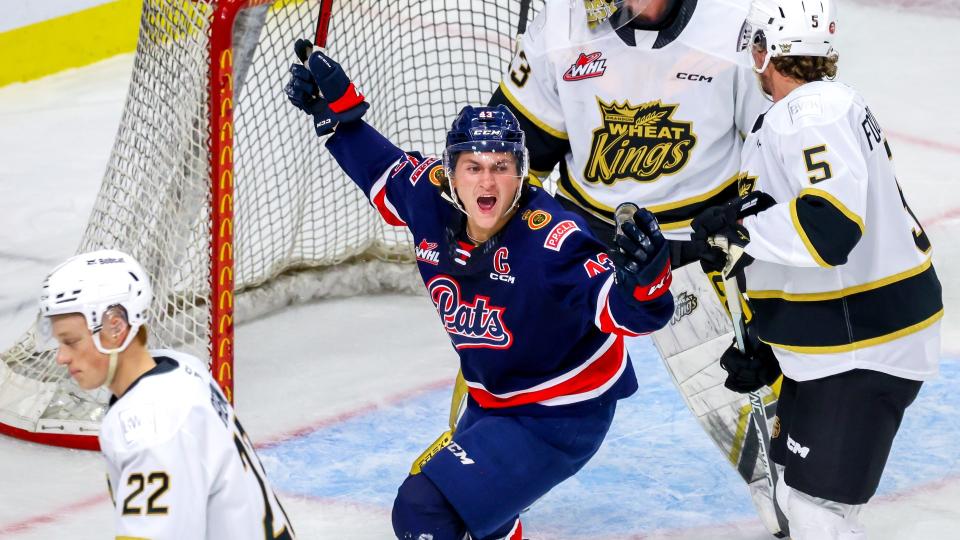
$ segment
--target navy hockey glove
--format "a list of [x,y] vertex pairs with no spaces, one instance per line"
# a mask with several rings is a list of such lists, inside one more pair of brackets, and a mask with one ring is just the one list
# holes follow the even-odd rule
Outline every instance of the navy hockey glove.
[[369,108],[364,97],[345,73],[341,65],[321,52],[313,49],[313,44],[309,40],[301,39],[295,43],[295,51],[302,62],[306,62],[308,68],[317,84],[321,95],[327,102],[340,123],[352,122],[360,119]]
[[[698,245],[705,272],[723,270],[723,265],[718,262],[715,249],[710,242],[711,237],[718,236],[725,238],[729,245],[744,248],[750,240],[748,231],[739,222],[745,217],[759,213],[775,204],[774,199],[766,193],[755,191],[733,200],[725,205],[710,207],[693,219],[691,226],[694,230],[690,240]],[[743,252],[735,262],[730,271],[730,275],[736,275],[752,262],[754,258]]]
[[780,366],[770,346],[752,337],[751,326],[748,326],[746,343],[747,353],[741,352],[737,347],[735,341],[722,355],[720,359],[720,366],[729,373],[723,385],[730,390],[740,393],[752,392],[774,383],[781,374]]
[[316,132],[319,137],[332,133],[338,122],[337,116],[331,109],[327,101],[319,96],[319,91],[311,73],[307,68],[299,64],[293,64],[290,69],[291,77],[284,89],[291,103],[295,106],[313,117]]
[[662,235],[656,219],[651,212],[645,209],[639,209],[633,215],[632,219],[624,222],[614,237],[614,248],[608,253],[615,266],[616,277],[615,282],[627,295],[639,301],[647,301],[655,299],[668,292],[672,279],[668,244]]

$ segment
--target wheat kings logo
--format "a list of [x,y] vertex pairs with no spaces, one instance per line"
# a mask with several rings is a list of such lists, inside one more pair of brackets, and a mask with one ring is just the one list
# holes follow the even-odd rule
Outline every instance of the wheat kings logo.
[[686,165],[697,140],[692,130],[692,123],[672,119],[678,104],[664,104],[657,100],[633,106],[626,99],[622,105],[614,101],[607,103],[598,98],[603,125],[594,131],[590,154],[583,173],[586,182],[612,185],[621,180],[632,180],[640,182],[652,182],[663,176],[677,173]]

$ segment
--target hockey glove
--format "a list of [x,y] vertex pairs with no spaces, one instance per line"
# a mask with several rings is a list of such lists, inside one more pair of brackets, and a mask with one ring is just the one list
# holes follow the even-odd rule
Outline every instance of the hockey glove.
[[641,302],[655,299],[668,292],[672,279],[668,244],[662,235],[656,219],[651,212],[645,209],[639,209],[633,216],[632,220],[624,222],[614,239],[614,248],[608,253],[615,266],[615,283],[629,296]]
[[729,373],[723,385],[730,390],[740,393],[748,393],[758,390],[764,386],[773,384],[781,374],[780,366],[770,346],[757,340],[748,339],[746,340],[748,352],[744,353],[738,349],[735,342],[723,353],[720,359],[720,366]]
[[327,101],[319,96],[319,91],[311,73],[307,68],[299,64],[293,64],[290,69],[291,77],[284,89],[291,103],[295,106],[313,117],[316,132],[319,137],[332,133],[338,122],[337,116],[331,109]]
[[739,247],[738,256],[725,278],[736,275],[752,262],[753,258],[741,250],[750,242],[749,233],[740,223],[742,219],[767,209],[775,204],[774,199],[766,193],[755,191],[743,197],[739,197],[722,206],[710,207],[694,219],[691,224],[693,231],[691,240],[699,245],[699,250],[704,256],[700,259],[706,262],[703,269],[708,272],[722,269],[723,265],[717,267],[716,252],[710,241],[712,237],[719,236],[725,238],[729,245]]
[[369,104],[365,102],[364,97],[345,73],[341,65],[318,50],[313,50],[313,45],[309,40],[301,39],[295,43],[295,51],[301,60],[306,62],[308,68],[317,84],[321,95],[328,103],[330,108],[336,116],[339,122],[344,123],[352,122],[360,119],[369,108]]

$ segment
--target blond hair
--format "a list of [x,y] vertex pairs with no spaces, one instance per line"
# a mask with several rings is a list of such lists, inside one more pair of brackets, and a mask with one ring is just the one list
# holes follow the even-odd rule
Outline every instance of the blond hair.
[[832,79],[836,77],[837,71],[838,55],[834,54],[828,57],[802,56],[787,56],[773,57],[771,61],[775,69],[784,76],[805,82],[812,82],[827,79]]

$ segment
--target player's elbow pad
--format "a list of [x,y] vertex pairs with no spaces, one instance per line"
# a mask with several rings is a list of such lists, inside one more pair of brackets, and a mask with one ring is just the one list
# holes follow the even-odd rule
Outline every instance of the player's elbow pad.
[[846,263],[849,255],[863,235],[864,227],[862,219],[833,198],[807,193],[794,200],[793,213],[795,224],[808,249],[821,266],[838,266]]

